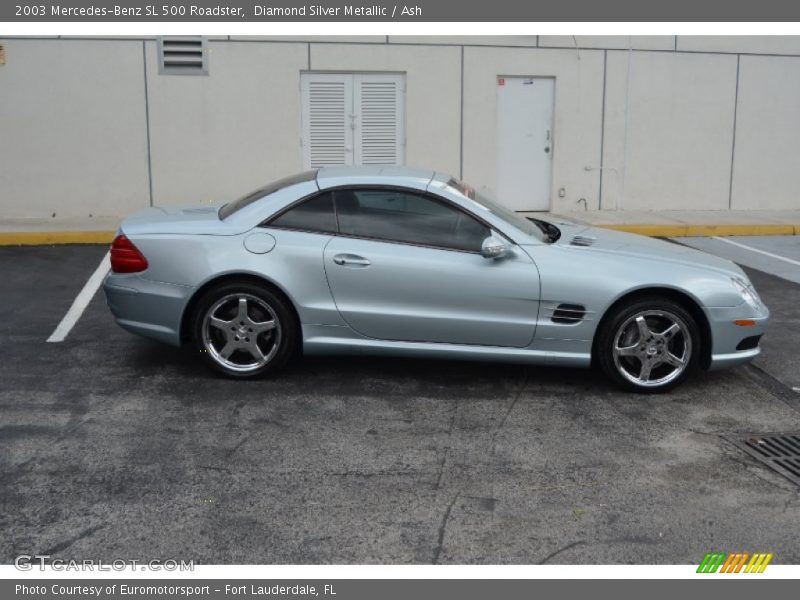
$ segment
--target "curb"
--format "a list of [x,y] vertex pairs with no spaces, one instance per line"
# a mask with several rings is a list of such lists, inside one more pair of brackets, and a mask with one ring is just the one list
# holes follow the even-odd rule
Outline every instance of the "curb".
[[[653,224],[601,224],[596,227],[654,237],[688,237],[800,235],[800,225],[782,224],[732,225],[718,224],[701,225],[681,224],[669,225]],[[30,232],[0,232],[0,246],[56,245],[65,244],[110,244],[115,234],[114,231],[94,230],[96,231],[52,231]]]

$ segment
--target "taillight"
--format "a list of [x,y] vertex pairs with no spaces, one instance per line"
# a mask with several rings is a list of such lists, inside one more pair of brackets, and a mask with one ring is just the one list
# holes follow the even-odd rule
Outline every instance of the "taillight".
[[112,271],[116,273],[132,273],[144,271],[148,267],[148,263],[145,257],[125,235],[120,234],[113,240],[110,250],[110,259]]

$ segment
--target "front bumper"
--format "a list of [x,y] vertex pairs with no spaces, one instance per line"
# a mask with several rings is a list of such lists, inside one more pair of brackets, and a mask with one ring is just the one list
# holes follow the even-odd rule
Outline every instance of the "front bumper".
[[118,325],[131,332],[166,343],[177,346],[181,345],[181,321],[184,309],[193,291],[191,287],[152,281],[135,274],[122,274],[110,273],[104,281],[103,287],[108,305]]
[[[748,338],[759,338],[764,334],[769,318],[769,312],[765,305],[761,310],[755,309],[744,303],[738,307],[715,308],[704,308],[710,326],[712,343],[710,362],[708,370],[716,370],[736,366],[749,362],[760,354],[760,348],[756,341]],[[753,325],[741,326],[734,322],[743,320],[752,321]]]

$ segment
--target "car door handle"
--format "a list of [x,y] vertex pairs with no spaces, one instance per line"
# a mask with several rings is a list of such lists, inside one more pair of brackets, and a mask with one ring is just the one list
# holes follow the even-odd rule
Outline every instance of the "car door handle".
[[371,265],[370,261],[363,257],[352,254],[338,254],[333,257],[334,264],[345,266],[365,267]]

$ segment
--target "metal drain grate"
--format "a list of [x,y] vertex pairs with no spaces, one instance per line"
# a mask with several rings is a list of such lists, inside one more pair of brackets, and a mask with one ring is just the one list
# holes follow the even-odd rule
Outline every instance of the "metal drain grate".
[[800,487],[800,433],[783,433],[781,434],[744,434],[723,436],[729,441],[775,471],[787,478]]

